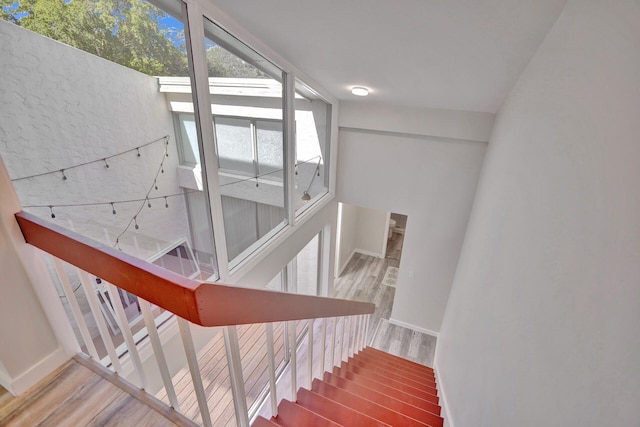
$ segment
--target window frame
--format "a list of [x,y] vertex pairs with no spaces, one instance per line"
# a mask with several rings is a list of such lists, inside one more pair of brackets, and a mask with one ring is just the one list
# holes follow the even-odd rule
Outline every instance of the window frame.
[[[215,18],[222,16],[214,5],[198,0],[186,2],[186,28],[187,52],[190,62],[190,71],[198,137],[203,175],[204,192],[208,195],[220,281],[224,283],[232,283],[238,280],[277,248],[281,241],[294,233],[316,213],[325,207],[335,196],[337,121],[338,104],[336,99],[313,84],[305,75],[254,38],[242,28],[231,22],[222,22]],[[285,220],[280,226],[276,227],[232,260],[228,259],[220,190],[219,174],[220,170],[215,149],[215,130],[213,126],[203,126],[202,123],[214,123],[205,52],[205,19],[217,26],[220,32],[228,34],[231,38],[242,45],[242,56],[255,54],[282,71],[283,103],[283,148],[285,199]],[[295,183],[294,175],[295,153],[295,107],[296,81],[315,93],[329,106],[325,160],[329,165],[325,175],[328,191],[314,198],[297,211],[293,202]]]

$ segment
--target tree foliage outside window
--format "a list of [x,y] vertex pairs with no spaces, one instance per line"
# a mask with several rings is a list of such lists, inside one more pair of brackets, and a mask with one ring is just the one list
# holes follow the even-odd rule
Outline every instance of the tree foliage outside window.
[[[0,18],[61,42],[151,76],[188,76],[185,36],[182,24],[151,4],[142,0],[0,0]],[[243,78],[263,78],[268,77],[261,71],[218,46],[208,47],[206,56],[209,70],[209,76]]]
[[253,78],[270,78],[265,73],[254,66],[244,61],[235,55],[217,45],[207,49],[206,55],[208,66],[208,76],[213,77]]
[[185,38],[181,27],[163,24],[169,17],[165,12],[141,0],[0,0],[0,18],[61,42],[149,75],[180,76],[188,75],[188,66],[185,51]]

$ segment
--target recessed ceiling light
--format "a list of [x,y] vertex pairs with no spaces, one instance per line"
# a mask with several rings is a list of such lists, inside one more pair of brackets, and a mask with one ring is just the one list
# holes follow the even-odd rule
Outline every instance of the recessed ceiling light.
[[353,95],[360,96],[366,96],[369,94],[369,90],[367,88],[363,87],[353,87],[351,91]]

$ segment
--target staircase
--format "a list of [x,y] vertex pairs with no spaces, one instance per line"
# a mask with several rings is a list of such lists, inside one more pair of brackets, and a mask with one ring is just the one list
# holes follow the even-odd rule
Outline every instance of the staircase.
[[278,415],[268,420],[258,416],[252,427],[294,426],[298,427],[311,426],[315,427],[352,426],[419,426],[442,427],[444,421],[440,414],[441,409],[438,403],[435,374],[432,369],[370,347],[366,347],[340,366],[336,366],[332,372],[325,372],[322,380],[317,379],[313,381],[311,391],[300,387],[295,404],[284,399],[278,406]]

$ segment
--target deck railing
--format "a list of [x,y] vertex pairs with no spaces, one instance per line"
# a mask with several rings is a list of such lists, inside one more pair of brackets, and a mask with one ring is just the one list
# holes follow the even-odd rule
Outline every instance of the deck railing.
[[[247,407],[237,325],[265,323],[269,377],[269,391],[272,416],[277,414],[277,376],[274,346],[273,322],[287,322],[288,348],[285,360],[289,361],[291,392],[294,397],[297,390],[297,351],[299,342],[295,321],[306,320],[307,374],[309,385],[315,373],[323,373],[326,363],[333,365],[349,357],[364,347],[369,314],[374,311],[374,304],[321,297],[291,294],[268,290],[242,288],[192,280],[99,243],[25,212],[15,214],[26,242],[51,255],[52,263],[82,341],[78,343],[88,355],[119,374],[123,373],[121,355],[113,341],[109,328],[117,327],[121,333],[129,360],[133,365],[139,388],[147,389],[147,380],[138,346],[140,333],[148,337],[169,403],[175,410],[181,411],[154,313],[164,309],[175,314],[203,425],[211,427],[212,421],[189,322],[206,327],[222,326],[236,421],[239,426],[247,427],[257,408],[250,413]],[[100,342],[108,356],[100,357],[70,280],[70,272],[77,276],[90,309],[92,320],[99,332]],[[145,326],[137,334],[133,331],[123,303],[123,290],[136,296]],[[320,349],[314,349],[314,333],[320,333]],[[106,304],[113,310],[111,318],[103,309]],[[319,351],[318,366],[314,365],[314,351]],[[96,281],[106,292],[96,292]]]

